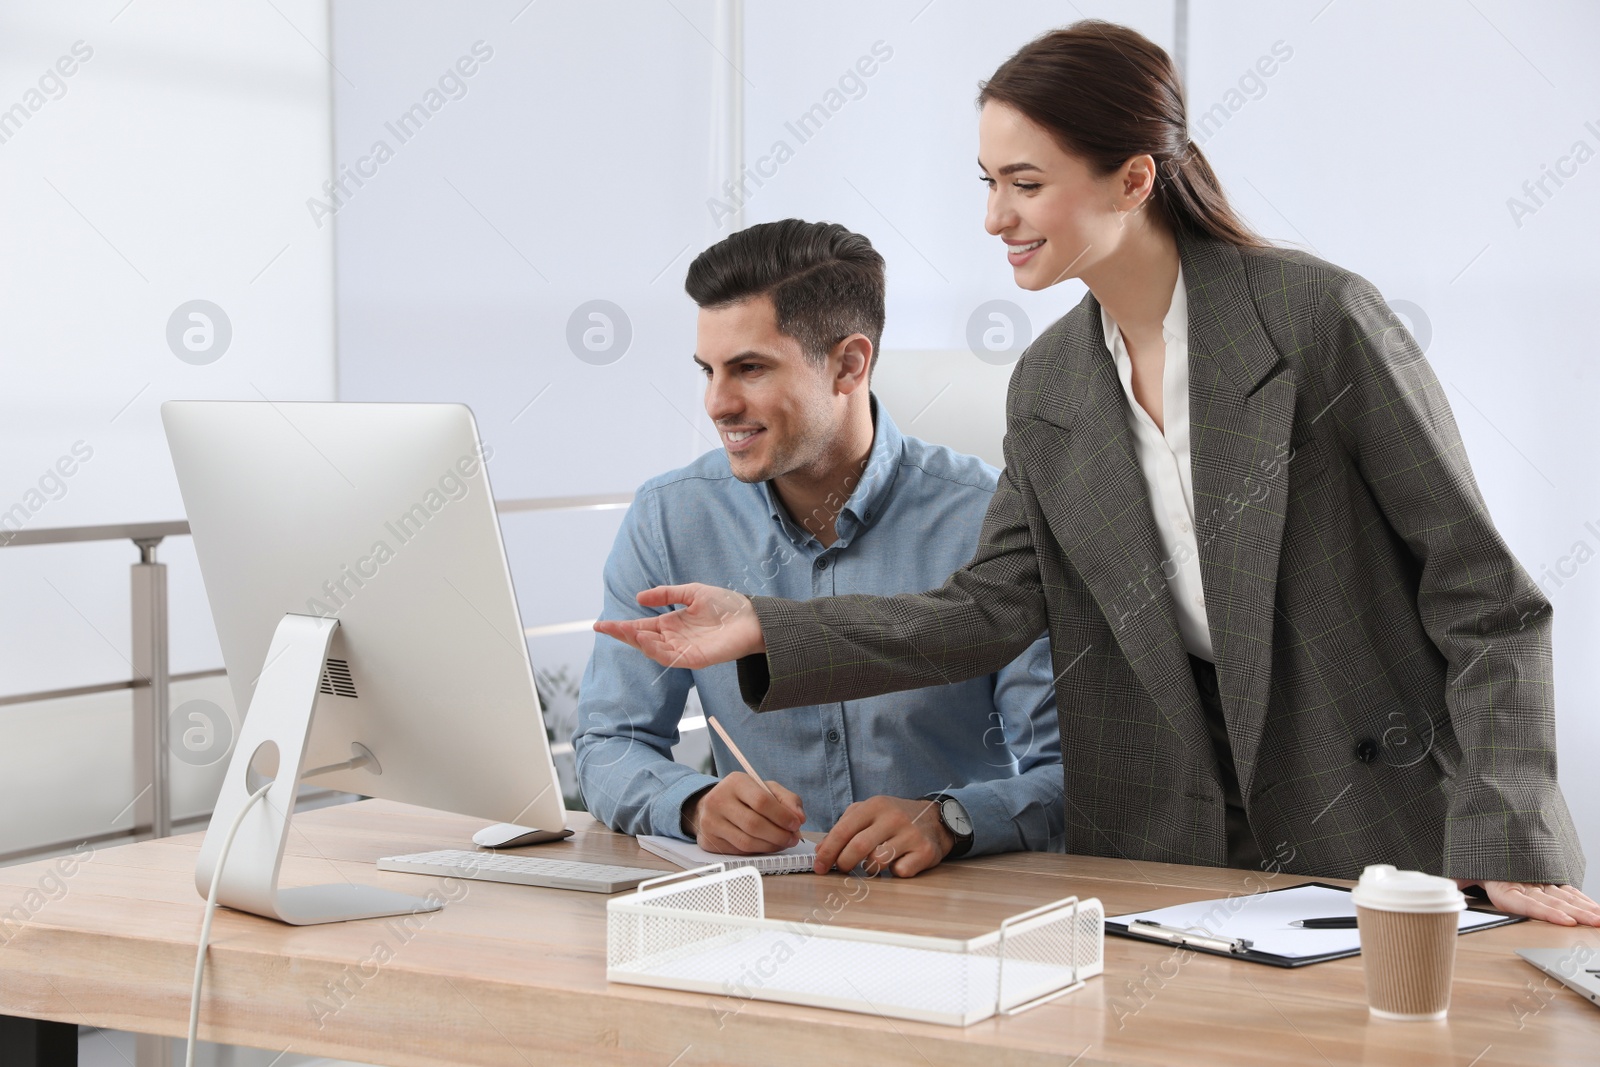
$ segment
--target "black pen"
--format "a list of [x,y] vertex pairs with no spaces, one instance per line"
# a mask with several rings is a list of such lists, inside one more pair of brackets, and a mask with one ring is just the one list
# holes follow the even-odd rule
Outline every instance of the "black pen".
[[1290,926],[1307,929],[1346,929],[1357,928],[1357,919],[1351,915],[1346,917],[1331,917],[1297,920],[1290,923]]

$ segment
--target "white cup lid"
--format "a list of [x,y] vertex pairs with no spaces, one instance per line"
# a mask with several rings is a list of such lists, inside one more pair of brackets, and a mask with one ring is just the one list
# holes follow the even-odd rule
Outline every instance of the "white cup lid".
[[1400,871],[1391,865],[1373,865],[1365,868],[1352,895],[1355,903],[1361,907],[1377,910],[1425,913],[1462,911],[1466,906],[1464,896],[1453,880],[1416,871]]

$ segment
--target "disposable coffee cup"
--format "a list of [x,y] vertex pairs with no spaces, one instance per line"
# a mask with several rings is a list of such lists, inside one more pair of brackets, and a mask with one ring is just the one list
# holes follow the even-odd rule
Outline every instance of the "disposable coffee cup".
[[1445,1019],[1450,1000],[1458,927],[1458,913],[1465,909],[1465,898],[1453,880],[1413,871],[1399,871],[1389,864],[1366,867],[1353,893],[1365,971],[1369,1008],[1374,1017],[1411,1022]]

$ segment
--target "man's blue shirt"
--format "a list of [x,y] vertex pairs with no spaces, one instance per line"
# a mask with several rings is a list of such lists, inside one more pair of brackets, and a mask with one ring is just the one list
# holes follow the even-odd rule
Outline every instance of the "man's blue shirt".
[[[959,798],[975,826],[971,854],[1062,848],[1064,807],[1059,737],[1048,643],[1043,636],[1005,670],[970,681],[859,700],[755,715],[741,698],[733,662],[703,670],[663,669],[620,641],[600,635],[581,684],[574,744],[581,789],[590,813],[621,832],[682,837],[681,810],[687,798],[718,781],[671,759],[688,693],[695,687],[704,712],[717,718],[761,775],[780,782],[802,797],[808,830],[830,830],[850,803],[881,794],[912,799],[942,792]],[[836,521],[837,540],[827,548],[788,515],[767,483],[740,483],[721,448],[641,486],[624,520],[605,568],[603,619],[624,619],[659,612],[636,604],[635,593],[653,586],[702,582],[756,595],[801,599],[852,593],[890,595],[936,588],[971,558],[999,473],[979,459],[902,435],[874,397],[875,435],[864,472],[838,494],[849,499]],[[714,764],[724,774],[739,767],[719,739],[712,737]]]

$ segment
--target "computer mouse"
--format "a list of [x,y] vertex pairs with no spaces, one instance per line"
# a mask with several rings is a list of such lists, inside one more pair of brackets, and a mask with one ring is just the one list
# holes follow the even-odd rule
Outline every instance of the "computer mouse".
[[561,840],[574,835],[571,829],[549,830],[536,829],[509,823],[500,823],[486,827],[473,835],[474,842],[483,848],[502,849]]

